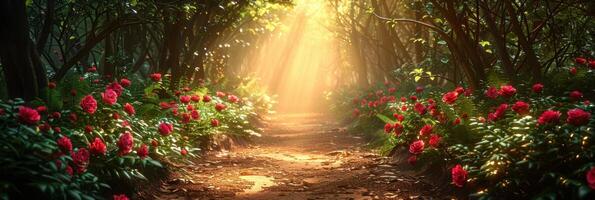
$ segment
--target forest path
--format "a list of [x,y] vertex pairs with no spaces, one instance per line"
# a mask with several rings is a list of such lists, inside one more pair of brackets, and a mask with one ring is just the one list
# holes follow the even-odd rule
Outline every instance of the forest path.
[[348,134],[333,120],[320,114],[277,114],[270,119],[262,137],[256,138],[252,146],[245,148],[238,148],[228,152],[216,152],[203,158],[197,166],[187,166],[192,173],[189,177],[167,181],[150,197],[157,199],[426,199],[436,195],[436,188],[417,177],[399,171],[384,158],[361,148],[366,145],[363,139]]

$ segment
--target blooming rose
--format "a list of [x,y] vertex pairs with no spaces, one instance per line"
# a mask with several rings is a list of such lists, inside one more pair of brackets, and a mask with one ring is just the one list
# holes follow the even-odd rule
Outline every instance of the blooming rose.
[[131,81],[125,78],[124,78],[120,80],[120,84],[124,87],[127,87],[131,85]]
[[199,102],[201,100],[200,96],[196,95],[192,95],[191,98],[192,101],[195,102]]
[[96,72],[97,71],[97,67],[94,65],[90,66],[92,67],[87,68],[87,70],[85,71],[90,72]]
[[393,115],[398,121],[402,122],[404,120],[404,116],[397,113],[394,113]]
[[237,96],[233,95],[228,95],[228,101],[232,102],[230,103],[235,103],[239,102],[239,98]]
[[135,110],[133,106],[131,104],[127,103],[124,106],[124,111],[129,115],[133,115],[135,114]]
[[580,100],[583,96],[583,95],[580,91],[576,90],[574,91],[572,91],[569,95],[569,96],[572,101],[576,101]]
[[183,113],[182,116],[182,123],[187,124],[185,123],[189,123],[191,118],[190,114],[186,113]]
[[582,57],[577,57],[576,59],[575,57],[575,62],[579,64],[584,64],[588,61],[584,58]]
[[451,92],[448,92],[443,95],[442,100],[444,103],[451,104],[455,103],[456,99],[457,100],[459,93],[455,91]]
[[453,126],[454,124],[455,126],[460,124],[461,122],[461,118],[457,117],[453,122]]
[[426,107],[422,104],[422,103],[418,102],[414,105],[414,110],[420,115],[424,115],[427,111]]
[[589,61],[589,65],[588,63],[590,69],[595,69],[595,60],[593,60]]
[[490,113],[488,115],[488,120],[493,121],[495,121],[500,119],[505,116],[504,115],[506,111],[508,108],[508,104],[502,104],[494,111],[496,112]]
[[512,106],[512,110],[521,115],[524,115],[529,113],[529,104],[526,103],[522,101],[518,101]]
[[119,97],[122,93],[124,89],[118,82],[114,82],[112,83],[106,87],[106,90],[109,89],[113,90]]
[[18,119],[21,123],[31,125],[35,125],[41,118],[37,110],[29,108],[24,106],[20,106],[19,109],[18,115]]
[[402,97],[400,98],[401,102],[406,102],[407,100],[407,98],[406,97]]
[[188,153],[189,152],[185,149],[181,149],[180,153],[182,156],[186,156]]
[[220,124],[219,120],[215,119],[212,119],[211,122],[211,126],[214,127],[218,127]]
[[159,132],[162,136],[166,136],[171,134],[173,132],[174,128],[173,129],[173,124],[168,124],[170,123],[161,122],[163,123],[160,123],[158,128]]
[[121,194],[117,195],[113,195],[113,200],[129,200],[129,198],[124,194]]
[[107,150],[105,144],[100,138],[96,137],[89,145],[89,150],[91,154],[96,155],[105,155]]
[[412,143],[409,148],[409,152],[416,155],[422,153],[424,149],[424,142],[421,140],[417,140]]
[[51,89],[57,88],[56,87],[56,83],[54,82],[49,82],[48,84],[48,88]]
[[36,109],[38,113],[43,113],[47,111],[47,107],[45,106],[38,106]]
[[489,87],[485,92],[485,96],[491,99],[496,99],[498,96],[498,90],[494,87]]
[[71,155],[72,161],[78,173],[80,174],[85,172],[89,161],[89,152],[87,149],[83,148],[79,148],[76,152],[72,152]]
[[398,136],[403,132],[404,128],[400,123],[395,123],[393,127],[394,131],[396,136]]
[[58,146],[63,153],[70,153],[72,151],[73,147],[70,139],[66,136],[63,136],[56,141],[56,142]]
[[215,106],[215,109],[220,112],[224,110],[226,107],[225,105],[221,103],[217,103]]
[[190,114],[192,118],[192,119],[197,120],[201,119],[200,118],[200,112],[196,110],[192,110]]
[[181,103],[182,102],[183,104],[187,104],[191,101],[191,97],[190,96],[186,96],[184,95],[179,97]]
[[595,190],[595,167],[592,167],[588,172],[587,170],[586,177],[587,183],[588,183],[590,188]]
[[538,119],[538,123],[541,125],[549,124],[553,124],[558,122],[561,115],[562,114],[558,111],[551,110],[547,110],[543,112]]
[[102,99],[103,102],[108,105],[114,105],[117,101],[118,95],[114,90],[110,89],[106,89],[104,93],[101,93]]
[[212,100],[210,96],[208,95],[204,95],[203,98],[203,102],[205,102],[206,103],[211,101]]
[[117,145],[119,148],[119,154],[120,156],[125,155],[131,152],[133,147],[133,144],[134,140],[132,135],[130,132],[126,131],[120,136],[118,142],[117,141]]
[[590,113],[577,108],[576,109],[572,109],[567,112],[568,117],[567,119],[567,123],[576,126],[580,126],[588,124],[591,117],[591,115]]
[[395,92],[396,92],[396,88],[392,87],[390,88],[388,88],[388,93],[392,93],[391,94]]
[[458,187],[463,187],[464,185],[467,181],[468,172],[459,164],[456,165],[456,166],[451,169],[451,175],[453,184]]
[[141,145],[137,150],[137,155],[142,159],[146,158],[147,157],[149,152],[148,153],[148,149],[146,145],[145,144],[141,144]]
[[386,123],[384,127],[384,131],[387,133],[388,133],[392,132],[393,128],[392,124],[388,123]]
[[500,89],[498,93],[500,93],[498,94],[507,98],[511,97],[516,94],[516,88],[510,85],[502,85]]
[[532,91],[535,93],[541,93],[543,89],[544,85],[540,83],[537,83],[532,86]]
[[430,137],[429,141],[429,145],[432,147],[436,148],[438,147],[441,140],[441,137],[440,136],[436,134],[432,134]]
[[52,118],[57,119],[61,118],[61,113],[56,111],[57,112],[53,112],[51,115]]
[[93,114],[96,112],[97,108],[97,102],[93,97],[92,95],[88,95],[84,97],[80,103],[80,105],[84,112],[86,112],[89,114]]
[[576,75],[577,73],[577,68],[576,67],[573,67],[569,68],[569,73],[572,75]]
[[416,102],[418,98],[416,97],[418,96],[410,96],[410,98],[409,98],[412,102]]
[[150,74],[150,78],[155,82],[157,82],[161,80],[161,74],[159,73],[152,73],[154,74]]
[[216,96],[222,98],[226,96],[226,94],[224,92],[218,91],[216,92]]
[[69,114],[69,120],[72,122],[76,122],[78,119],[78,117],[76,113],[72,112]]
[[419,132],[420,136],[430,135],[428,134],[432,133],[432,131],[433,127],[431,125],[427,124],[425,125],[421,128]]

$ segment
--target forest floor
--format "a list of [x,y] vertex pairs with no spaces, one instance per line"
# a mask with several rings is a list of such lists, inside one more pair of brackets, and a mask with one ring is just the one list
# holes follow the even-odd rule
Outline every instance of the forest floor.
[[159,189],[141,192],[140,196],[146,199],[443,199],[448,197],[440,194],[440,190],[424,178],[407,171],[399,171],[387,158],[379,156],[366,148],[366,140],[349,134],[335,122],[326,116],[318,114],[298,114],[286,115],[278,114],[270,118],[262,136],[255,139],[251,145],[226,151],[212,152],[199,160],[197,165],[184,167],[191,172],[189,176],[174,175],[160,185]]

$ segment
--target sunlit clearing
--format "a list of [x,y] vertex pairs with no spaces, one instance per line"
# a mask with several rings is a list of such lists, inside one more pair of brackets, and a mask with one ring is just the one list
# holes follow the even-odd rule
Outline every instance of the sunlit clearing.
[[325,23],[329,18],[328,11],[323,0],[297,0],[295,8],[291,12],[283,21],[284,27],[279,28],[274,36],[265,40],[258,51],[252,59],[250,64],[254,73],[262,79],[262,84],[271,92],[278,95],[278,103],[277,112],[318,112],[323,102],[323,92],[332,82],[331,68],[337,60],[338,51],[336,43],[331,34],[325,27]]

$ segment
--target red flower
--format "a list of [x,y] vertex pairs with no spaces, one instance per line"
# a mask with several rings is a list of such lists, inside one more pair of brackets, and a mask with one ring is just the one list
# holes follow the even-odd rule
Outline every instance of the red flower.
[[61,118],[61,113],[59,112],[53,112],[51,115],[52,118],[57,119]]
[[591,69],[595,69],[595,60],[590,60],[588,66],[589,64],[589,68]]
[[583,95],[580,91],[576,90],[574,91],[572,91],[569,96],[572,101],[576,101],[580,100],[583,96]]
[[511,97],[516,94],[516,88],[510,85],[502,85],[500,89],[498,93],[500,93],[498,94],[507,98]]
[[190,104],[189,103],[186,107],[186,108],[188,111],[192,111],[195,110],[194,106]]
[[464,93],[465,91],[465,89],[464,88],[459,86],[460,87],[455,88],[454,92],[458,93],[456,94],[459,95],[460,95]]
[[182,93],[182,92],[178,90],[174,92],[175,97],[176,96],[180,96]]
[[71,152],[73,147],[70,139],[66,136],[63,136],[56,141],[56,142],[58,146],[63,153],[69,153]]
[[157,147],[159,144],[160,143],[156,140],[154,138],[151,142],[151,144],[153,147]]
[[498,91],[495,87],[491,86],[493,87],[489,87],[485,92],[485,96],[491,99],[496,99],[498,96]]
[[90,66],[92,67],[87,68],[87,72],[96,72],[97,71],[97,67],[94,65]]
[[35,125],[41,118],[37,110],[29,108],[24,106],[20,106],[19,108],[18,119],[21,123],[31,125]]
[[440,136],[436,134],[432,134],[430,137],[429,142],[429,144],[431,147],[438,148],[439,144],[441,140],[441,137]]
[[166,136],[171,134],[173,132],[174,128],[173,129],[173,124],[168,124],[170,123],[161,122],[163,123],[160,123],[158,128],[159,132],[162,136]]
[[397,113],[394,113],[393,115],[398,121],[402,122],[404,120],[404,116]]
[[521,115],[524,115],[529,113],[529,104],[526,103],[522,101],[518,101],[512,106],[512,110]]
[[455,126],[460,124],[461,122],[461,118],[458,118],[458,117],[453,121],[453,125],[455,125]]
[[579,64],[584,64],[588,61],[584,58],[582,57],[577,57],[576,59],[575,57],[575,62]]
[[225,105],[221,103],[217,103],[215,106],[215,109],[220,112],[224,110],[226,107]]
[[593,167],[586,173],[586,177],[587,183],[588,183],[590,188],[595,190],[595,167]]
[[503,118],[505,113],[508,108],[508,104],[502,104],[494,111],[496,112],[490,113],[488,115],[488,120],[492,121],[496,121],[502,118],[502,116]]
[[71,176],[72,176],[74,172],[72,167],[68,165],[65,170],[67,173],[68,174]]
[[541,125],[550,124],[554,124],[558,122],[561,115],[562,114],[558,111],[551,110],[547,110],[543,112],[538,119],[538,123]]
[[239,98],[237,96],[233,95],[228,95],[228,101],[232,102],[230,103],[235,103],[239,102]]
[[409,148],[409,152],[416,155],[422,153],[424,149],[424,142],[421,140],[417,140],[412,143]]
[[417,86],[416,89],[416,93],[420,93],[424,91],[424,87],[422,86]]
[[426,107],[422,104],[418,102],[414,105],[414,110],[420,115],[424,115],[427,111]]
[[407,160],[407,162],[411,165],[415,165],[417,161],[417,156],[415,155],[411,155]]
[[162,110],[165,110],[170,108],[170,104],[167,102],[160,102],[160,103],[159,105]]
[[110,89],[106,89],[104,93],[101,93],[102,99],[103,102],[108,105],[114,105],[117,101],[118,95],[114,90]]
[[47,107],[45,106],[38,106],[36,109],[38,113],[43,113],[47,111]]
[[188,153],[189,152],[185,149],[181,149],[180,153],[182,156],[186,156]]
[[114,82],[112,83],[106,87],[106,90],[109,89],[113,90],[119,97],[122,93],[124,89],[118,82]]
[[393,127],[394,131],[396,136],[398,136],[403,132],[404,128],[400,123],[395,123]]
[[356,117],[360,115],[360,110],[356,108],[355,108],[352,113],[352,116],[355,117]]
[[543,89],[544,85],[540,83],[537,83],[532,86],[532,91],[535,93],[541,93]]
[[577,73],[577,68],[576,67],[573,67],[569,68],[569,73],[572,75],[576,75]]
[[420,136],[430,135],[428,134],[432,133],[432,131],[433,127],[431,125],[427,124],[425,125],[421,128],[419,132]]
[[407,111],[408,109],[409,108],[405,105],[404,104],[401,108],[402,111]]
[[71,154],[72,160],[73,163],[76,168],[78,174],[79,173],[80,174],[85,172],[89,161],[89,152],[87,149],[83,148],[79,148],[76,152],[74,152]]
[[105,155],[106,151],[107,151],[105,143],[99,138],[97,136],[89,145],[89,150],[91,154],[96,155]]
[[48,84],[48,88],[51,89],[57,88],[55,87],[57,86],[55,82],[49,82]]
[[400,98],[401,102],[406,102],[407,100],[407,98],[403,97]]
[[161,74],[159,73],[152,73],[154,74],[150,74],[150,78],[155,82],[157,82],[161,80]]
[[453,184],[458,187],[463,187],[467,181],[468,177],[468,172],[459,164],[456,165],[456,166],[451,169],[451,175]]
[[196,95],[192,95],[191,98],[192,101],[195,102],[199,102],[201,100],[200,96]]
[[183,104],[187,104],[191,101],[191,97],[190,96],[186,96],[184,95],[179,97],[181,103],[182,102]]
[[120,80],[120,84],[124,87],[129,87],[131,85],[131,81],[125,78],[124,78]]
[[442,100],[444,103],[451,104],[455,103],[456,99],[457,100],[459,93],[455,91],[451,92],[447,92],[447,93],[443,95]]
[[591,115],[590,113],[577,108],[576,109],[572,109],[567,112],[568,117],[567,119],[567,123],[576,126],[580,126],[588,124],[591,117]]
[[39,128],[41,132],[43,132],[47,133],[51,128],[51,127],[46,121],[45,123],[38,126],[38,128]]
[[146,158],[147,157],[149,152],[148,153],[148,149],[146,145],[145,144],[141,144],[141,145],[137,150],[137,155],[142,159]]
[[211,122],[211,126],[214,127],[218,127],[220,124],[219,120],[215,119],[212,119]]
[[122,194],[118,195],[113,195],[113,200],[129,200],[129,199],[125,194]]
[[135,114],[135,110],[133,106],[131,104],[127,103],[124,106],[124,111],[129,115],[133,115]]
[[185,124],[190,122],[191,116],[187,113],[183,113],[182,116],[182,123],[183,123]]
[[396,92],[396,88],[392,87],[390,88],[388,88],[388,93],[392,93]]
[[112,118],[115,120],[118,120],[120,117],[119,113],[115,112],[112,114]]
[[89,114],[93,114],[96,112],[97,108],[97,102],[93,97],[92,95],[88,95],[84,97],[80,103],[80,105],[84,112],[86,112]]
[[388,133],[392,132],[393,128],[392,124],[388,123],[386,123],[384,127],[384,131],[387,133]]
[[190,114],[192,118],[192,119],[197,120],[201,119],[200,118],[200,114],[199,111],[195,110],[192,110]]
[[76,113],[72,112],[69,114],[69,120],[72,122],[76,122],[78,119],[78,117]]
[[120,137],[117,143],[117,144],[119,148],[119,154],[120,156],[125,155],[131,152],[132,150],[134,140],[132,135],[130,132],[126,131]]
[[410,96],[410,98],[409,99],[414,102],[416,102],[418,98],[415,96]]
[[210,96],[208,95],[204,95],[203,98],[203,102],[205,102],[206,103],[211,101],[212,100]]
[[61,133],[62,132],[60,127],[53,127],[54,132],[59,133]]
[[226,94],[224,92],[218,91],[216,92],[216,96],[222,98],[226,96]]

